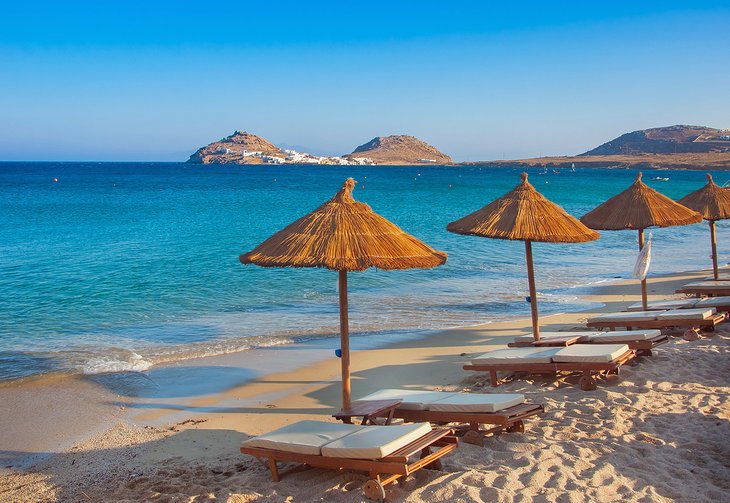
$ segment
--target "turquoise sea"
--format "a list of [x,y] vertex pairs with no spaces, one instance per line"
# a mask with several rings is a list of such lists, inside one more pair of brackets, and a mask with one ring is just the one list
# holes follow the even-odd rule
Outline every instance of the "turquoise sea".
[[[445,230],[446,224],[480,207],[516,186],[521,170],[434,166],[426,167],[199,166],[176,163],[0,163],[0,380],[51,372],[102,372],[145,369],[155,362],[328,337],[337,348],[337,273],[329,270],[271,269],[240,265],[237,256],[331,197],[350,175],[359,181],[354,196],[423,241],[450,254],[447,265],[431,270],[389,271],[370,270],[349,275],[351,332],[355,335],[413,332],[481,323],[529,314],[523,243],[453,235]],[[592,285],[619,277],[629,278],[636,255],[636,232],[603,232],[600,241],[583,244],[534,244],[535,263],[541,313],[562,312],[587,307],[577,297]],[[598,169],[542,173],[536,168],[529,177],[537,189],[578,217],[632,183],[635,171]],[[652,274],[709,267],[709,233],[705,223],[680,228],[654,229]],[[647,171],[643,180],[670,197],[678,198],[704,184],[704,172]],[[717,228],[721,262],[726,262],[730,228],[722,221]],[[722,184],[730,174],[717,173],[716,180]],[[669,181],[651,181],[656,176],[669,177]]]

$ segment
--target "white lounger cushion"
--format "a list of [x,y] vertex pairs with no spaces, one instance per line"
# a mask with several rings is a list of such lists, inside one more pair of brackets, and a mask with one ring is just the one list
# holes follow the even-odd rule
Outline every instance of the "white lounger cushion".
[[661,335],[661,331],[657,329],[651,329],[647,330],[616,331],[608,332],[601,332],[601,333],[591,337],[590,342],[596,343],[611,342],[626,342],[647,340]]
[[442,392],[422,390],[392,389],[383,389],[368,395],[359,400],[394,400],[399,399],[403,402],[397,407],[406,410],[426,410],[428,405],[432,402],[457,394],[456,392]]
[[530,347],[526,348],[512,348],[496,350],[481,355],[472,360],[472,363],[476,365],[483,364],[499,364],[522,363],[550,363],[553,355],[561,348],[549,348]]
[[399,409],[440,411],[445,412],[494,412],[523,403],[526,398],[521,394],[482,394],[449,392],[390,389],[384,389],[368,395],[359,400],[377,400],[400,399],[404,401],[398,406]]
[[589,319],[588,322],[616,322],[639,321],[652,321],[656,319],[658,314],[661,311],[641,311],[637,312],[630,312],[608,313],[594,317]]
[[730,296],[720,296],[716,297],[709,297],[701,299],[696,302],[695,307],[700,308],[705,308],[726,306],[730,306]]
[[611,362],[625,353],[630,350],[626,344],[600,344],[596,345],[588,344],[576,344],[561,349],[553,358],[554,362],[574,363],[583,362],[598,363]]
[[[698,301],[696,298],[692,299],[678,299],[654,301],[648,302],[648,311],[659,310],[684,309],[694,308]],[[643,311],[643,306],[641,302],[630,305],[626,310],[634,312],[637,311]]]
[[698,309],[686,309],[658,312],[657,319],[660,320],[685,319],[692,319],[703,320],[709,318],[716,313],[716,308],[700,308]]
[[[564,337],[579,336],[582,338],[590,336],[601,333],[597,331],[577,331],[575,332],[569,331],[565,332],[540,332],[540,339],[547,339],[559,337],[559,338]],[[514,337],[514,342],[526,343],[533,342],[534,338],[532,334],[525,335],[519,335]]]
[[491,413],[524,403],[525,399],[524,395],[520,394],[485,394],[463,393],[456,393],[454,395],[429,404],[428,410],[432,411],[445,412],[486,413]]
[[317,455],[321,454],[321,448],[335,440],[342,438],[353,433],[363,427],[350,424],[306,420],[288,425],[268,433],[254,437],[243,442],[244,446],[280,450],[295,453]]
[[427,434],[431,431],[430,423],[413,423],[409,424],[382,426],[361,426],[357,431],[329,443],[321,448],[321,455],[328,457],[366,459],[378,459],[386,456]]

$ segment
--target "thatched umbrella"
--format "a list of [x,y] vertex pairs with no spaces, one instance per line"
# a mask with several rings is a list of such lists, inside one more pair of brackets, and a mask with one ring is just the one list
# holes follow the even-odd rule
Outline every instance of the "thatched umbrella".
[[510,240],[521,240],[525,242],[526,259],[530,294],[533,336],[535,340],[539,340],[539,329],[537,303],[532,254],[532,242],[574,243],[591,241],[599,238],[599,234],[589,229],[554,203],[550,201],[537,191],[529,182],[527,173],[521,173],[522,182],[515,189],[480,209],[462,218],[447,225],[447,230],[454,233]]
[[436,250],[403,231],[397,226],[374,212],[367,204],[355,201],[351,195],[356,182],[350,177],[333,198],[312,212],[297,220],[272,236],[251,251],[240,256],[240,261],[244,264],[251,263],[266,267],[320,267],[339,271],[339,291],[343,408],[350,408],[350,368],[347,287],[347,271],[362,271],[370,267],[389,270],[394,269],[429,268],[445,264],[448,254]]
[[[699,213],[689,209],[656,191],[642,182],[642,173],[640,172],[630,187],[587,213],[579,220],[591,228],[601,230],[616,230],[633,229],[638,230],[639,242],[639,250],[643,250],[644,242],[644,229],[655,226],[664,227],[686,225],[700,222],[702,218]],[[646,278],[641,280],[643,309],[647,310],[648,305],[647,300]]]
[[704,220],[708,220],[710,229],[713,267],[713,274],[715,280],[719,279],[716,244],[715,220],[730,219],[730,192],[715,184],[712,178],[712,174],[707,174],[708,183],[704,186],[680,199],[679,203],[687,207],[700,213]]

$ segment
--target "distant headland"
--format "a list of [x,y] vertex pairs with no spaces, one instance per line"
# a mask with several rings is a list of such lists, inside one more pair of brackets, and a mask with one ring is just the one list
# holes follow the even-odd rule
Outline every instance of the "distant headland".
[[450,157],[433,146],[413,136],[395,135],[374,138],[354,149],[351,153],[339,156],[319,156],[290,149],[282,149],[269,141],[254,134],[243,131],[236,131],[231,135],[200,148],[186,162],[201,164],[315,164],[338,165],[419,165],[427,164],[444,165],[452,164],[490,166],[496,167],[517,166],[527,167],[544,166],[551,168],[584,167],[730,170],[730,130],[722,130],[701,126],[675,125],[630,132],[576,156],[558,156],[511,160],[500,160],[454,163]]
[[730,170],[730,130],[721,130],[701,126],[676,125],[636,131],[622,135],[593,149],[576,156],[558,156],[513,160],[467,162],[461,164],[497,167],[512,166],[530,167],[543,166],[550,168],[589,168],[593,167],[616,168],[655,169]]

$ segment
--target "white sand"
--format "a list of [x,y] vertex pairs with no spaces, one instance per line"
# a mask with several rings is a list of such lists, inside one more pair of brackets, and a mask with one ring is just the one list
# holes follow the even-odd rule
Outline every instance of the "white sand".
[[[465,444],[444,459],[444,472],[422,470],[403,484],[388,486],[388,501],[675,501],[722,502],[730,492],[730,324],[720,327],[713,337],[689,342],[675,336],[651,358],[642,358],[636,367],[624,367],[620,376],[600,379],[597,391],[583,392],[575,385],[577,378],[530,377],[512,380],[494,391],[524,393],[530,401],[544,403],[548,412],[540,419],[527,420],[525,432],[488,437],[483,448]],[[275,484],[260,462],[237,452],[242,439],[298,419],[327,418],[339,402],[338,361],[331,359],[287,372],[272,374],[223,392],[184,403],[202,423],[181,425],[172,429],[146,426],[179,411],[161,404],[135,416],[138,427],[123,422],[28,469],[7,469],[0,479],[0,501],[316,501],[361,502],[362,476],[315,469],[299,469]],[[529,331],[529,322],[519,321],[445,332],[421,341],[404,342],[380,349],[362,350],[353,355],[355,395],[361,395],[398,382],[408,386],[477,392],[490,392],[487,375],[462,371],[460,364],[471,356],[506,343],[516,333]],[[613,284],[603,289],[600,299],[613,309],[635,301],[637,288]],[[543,324],[551,330],[574,328],[592,312],[546,318]],[[652,288],[665,297],[689,277],[657,279]]]

